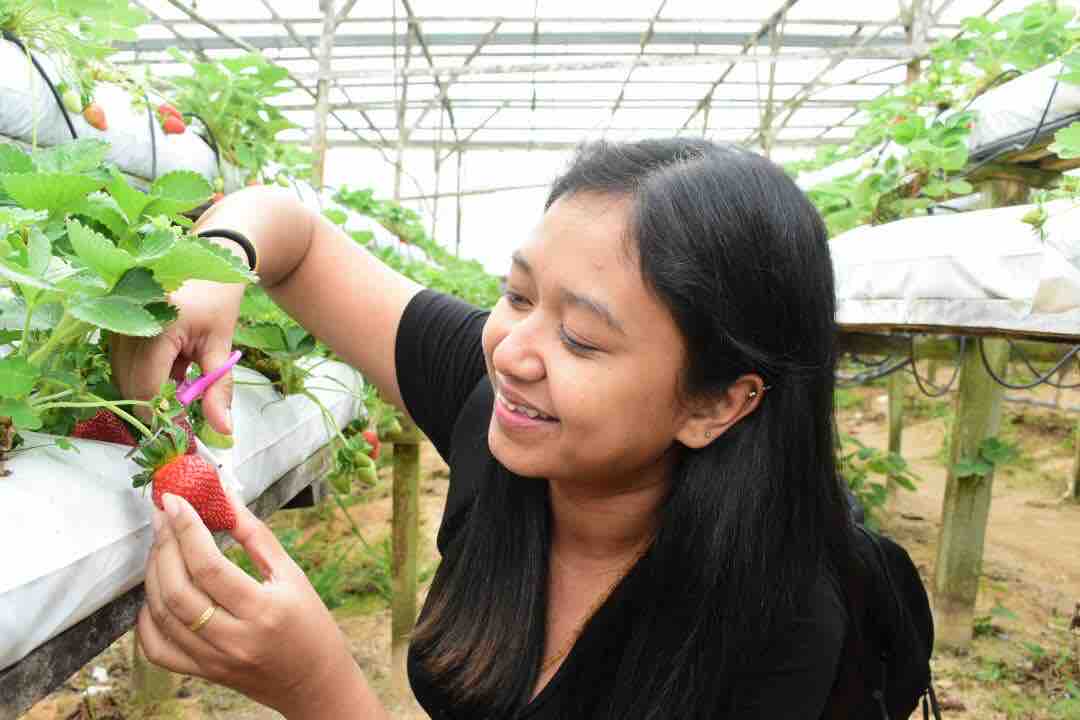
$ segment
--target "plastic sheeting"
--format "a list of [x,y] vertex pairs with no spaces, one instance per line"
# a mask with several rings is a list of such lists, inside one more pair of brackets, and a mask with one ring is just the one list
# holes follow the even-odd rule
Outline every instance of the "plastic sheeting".
[[[0,571],[0,669],[15,663],[35,648],[143,581],[145,564],[152,538],[150,492],[132,488],[130,478],[139,468],[124,456],[128,448],[105,443],[75,440],[80,452],[41,448],[18,453],[7,463],[12,475],[0,479],[0,547],[4,548]],[[199,443],[199,453],[221,466],[222,481],[236,490],[246,503],[256,499],[276,480],[330,441],[319,407],[303,396],[283,398],[269,386],[236,385],[233,406],[235,447],[228,450],[211,450]],[[352,368],[337,362],[320,362],[308,385],[341,426],[362,412],[360,376]],[[237,381],[259,381],[265,378],[245,368],[234,370]],[[48,443],[49,436],[27,433],[26,447]]]
[[1036,206],[1028,205],[907,219],[879,226],[864,226],[842,234],[830,243],[836,279],[838,307],[837,320],[843,325],[918,325],[975,328],[1057,335],[1080,339],[1080,206],[1066,200],[1047,205],[1046,240],[1020,219]]
[[[165,135],[155,114],[153,123],[146,108],[133,109],[131,96],[122,87],[99,82],[94,98],[105,110],[108,130],[100,131],[90,126],[80,114],[69,114],[78,137],[91,137],[106,140],[112,146],[107,159],[123,171],[135,176],[151,180],[170,171],[183,169],[196,171],[211,181],[219,175],[217,156],[204,140],[191,131],[180,134]],[[38,146],[49,146],[70,142],[72,135],[64,119],[64,110],[58,105],[45,81],[20,48],[7,40],[0,40],[0,128],[0,135],[31,143],[36,129]],[[45,55],[35,52],[35,57],[55,85],[63,80],[53,62]],[[237,170],[225,166],[226,188],[233,189],[241,185]],[[159,104],[151,98],[151,108]]]

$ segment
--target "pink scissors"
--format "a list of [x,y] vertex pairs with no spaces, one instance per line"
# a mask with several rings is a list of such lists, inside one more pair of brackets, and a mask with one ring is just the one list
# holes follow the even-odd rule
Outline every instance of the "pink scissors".
[[[194,379],[186,379],[179,384],[176,391],[177,400],[186,407],[205,393],[213,384],[230,371],[242,357],[242,351],[236,350],[231,353],[226,361],[218,369]],[[156,431],[152,436],[144,440],[134,447],[124,457],[131,457],[141,447],[151,442],[158,437],[163,430],[164,426]]]

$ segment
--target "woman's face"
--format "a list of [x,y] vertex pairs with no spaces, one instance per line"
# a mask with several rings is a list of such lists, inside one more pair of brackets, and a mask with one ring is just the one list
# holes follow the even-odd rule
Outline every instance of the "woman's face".
[[625,489],[667,480],[674,457],[673,441],[687,414],[678,397],[678,380],[685,361],[684,341],[668,310],[647,290],[627,243],[629,201],[626,197],[583,192],[556,200],[526,243],[516,252],[504,293],[483,329],[483,350],[497,400],[489,429],[489,445],[495,457],[513,472],[524,476],[571,480],[604,489]]

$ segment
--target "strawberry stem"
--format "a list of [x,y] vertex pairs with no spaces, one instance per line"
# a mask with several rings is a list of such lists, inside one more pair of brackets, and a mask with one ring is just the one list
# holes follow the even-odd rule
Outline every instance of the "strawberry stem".
[[[92,402],[48,402],[33,406],[37,410],[42,410],[56,408],[101,407],[107,408],[133,425],[145,436],[151,436],[151,432],[138,418],[122,409],[120,405],[145,406],[150,406],[150,402],[137,400],[121,401],[107,401],[102,398],[97,398]],[[97,397],[91,395],[87,397]]]

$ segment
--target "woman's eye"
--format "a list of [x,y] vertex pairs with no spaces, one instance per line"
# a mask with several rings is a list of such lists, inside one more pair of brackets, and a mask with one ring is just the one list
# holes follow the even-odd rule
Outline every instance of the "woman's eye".
[[511,306],[515,308],[522,308],[528,304],[528,299],[519,294],[509,290],[506,290],[504,295]]
[[564,327],[560,327],[559,332],[560,338],[564,345],[573,353],[581,355],[587,355],[596,352],[598,349],[589,345],[579,342],[569,335]]

